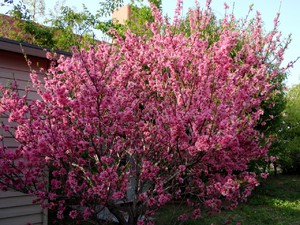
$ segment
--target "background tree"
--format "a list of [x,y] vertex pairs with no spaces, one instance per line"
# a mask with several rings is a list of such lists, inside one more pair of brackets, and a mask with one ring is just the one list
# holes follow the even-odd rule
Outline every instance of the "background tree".
[[[13,28],[10,32],[5,30],[6,26],[2,26],[0,31],[5,37],[19,41],[21,41],[49,48],[50,49],[70,51],[72,46],[83,47],[88,43],[91,44],[95,44],[95,40],[93,28],[94,28],[96,21],[96,17],[90,13],[84,5],[82,12],[77,12],[66,6],[61,6],[59,9],[59,16],[52,14],[50,18],[46,18],[44,14],[39,17],[40,21],[45,20],[44,24],[40,24],[36,22],[37,11],[39,6],[42,6],[42,1],[39,2],[35,1],[21,1],[18,3],[11,2],[12,8],[9,12],[10,16],[13,17]],[[11,22],[7,22],[7,18],[3,17],[0,22],[4,25]],[[40,14],[43,11],[39,11]]]
[[278,158],[277,162],[284,173],[299,173],[300,169],[300,152],[299,148],[300,144],[300,110],[299,112],[300,106],[300,84],[294,86],[287,91],[287,104],[285,109],[283,118],[281,124],[281,129],[274,144],[274,150],[275,154],[274,155]]
[[61,7],[60,16],[49,20],[52,28],[53,28],[56,35],[53,38],[54,43],[53,49],[61,49],[69,52],[72,46],[83,47],[87,43],[91,44],[95,44],[95,35],[93,29],[96,23],[96,17],[89,12],[85,5],[83,5],[83,9],[81,12],[77,12],[70,8],[71,7],[63,6]]
[[[132,12],[130,20],[127,21],[125,25],[125,31],[129,29],[131,32],[140,36],[148,36],[148,37],[152,35],[151,30],[149,30],[149,27],[145,24],[149,23],[153,23],[154,22],[154,18],[152,14],[151,9],[149,6],[141,4],[141,5],[132,4],[131,11]],[[149,2],[157,7],[160,11],[162,14],[162,1],[160,0],[150,0]]]
[[[95,15],[91,14],[83,4],[83,10],[78,12],[65,5],[62,1],[59,5],[62,6],[55,9],[59,11],[58,15],[50,12],[51,17],[46,18],[44,15],[44,2],[35,0],[18,1],[18,3],[10,1],[5,2],[12,5],[12,10],[9,11],[10,15],[16,19],[14,26],[21,30],[18,32],[12,32],[8,35],[6,30],[3,30],[8,26],[2,26],[2,30],[0,32],[8,38],[20,41],[24,41],[29,43],[38,45],[52,49],[70,51],[72,46],[83,47],[87,44],[96,44],[94,30],[97,29],[107,35],[109,30],[114,29],[118,31],[118,33],[124,36],[126,30],[131,29],[133,33],[140,35],[145,34],[152,34],[144,23],[154,21],[150,7],[143,4],[142,1],[131,1],[132,9],[132,13],[131,20],[127,21],[125,25],[113,23],[111,16],[114,11],[123,6],[124,2],[123,0],[108,1],[99,1],[99,9]],[[151,2],[161,10],[161,1],[152,0]],[[35,22],[38,15],[40,17],[40,21],[44,20],[45,22],[41,25]],[[7,25],[5,19],[0,21],[3,25]],[[106,17],[110,19],[102,19]]]
[[[34,44],[45,47],[50,47],[54,46],[54,42],[53,38],[54,36],[54,32],[52,28],[36,23],[34,17],[37,15],[33,15],[28,8],[28,5],[21,1],[12,6],[12,9],[8,12],[12,18],[2,17],[0,22],[6,26],[2,26],[0,31],[4,37],[19,41],[28,42],[26,43]],[[5,32],[5,29],[9,26],[10,30]],[[36,4],[38,3],[33,3]]]
[[45,14],[45,4],[44,0],[22,0],[27,7],[27,8],[30,13],[32,17],[33,22],[37,22],[37,17],[40,16],[44,16]]

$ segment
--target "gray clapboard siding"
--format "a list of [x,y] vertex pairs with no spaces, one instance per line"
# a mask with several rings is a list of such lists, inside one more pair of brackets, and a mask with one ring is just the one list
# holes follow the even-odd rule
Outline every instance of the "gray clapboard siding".
[[44,225],[42,221],[42,217],[41,214],[30,214],[32,215],[27,215],[19,217],[16,216],[9,218],[0,219],[0,225],[25,225],[29,224],[38,225]]
[[[39,204],[33,204],[32,201],[35,197],[18,192],[13,191],[1,192],[0,190],[0,225],[24,225],[28,224],[41,225],[47,225],[47,211],[43,211]],[[0,83],[4,86],[16,80],[18,84],[18,91],[20,95],[23,95],[27,86],[32,86],[29,75],[30,71],[25,60],[23,55],[11,52],[5,51],[0,51]],[[0,130],[1,135],[5,136],[4,142],[5,146],[12,150],[18,146],[18,143],[7,133],[1,133],[2,131]],[[29,101],[40,98],[34,90],[33,88],[29,93],[27,98]],[[33,65],[36,65],[36,62],[40,62],[40,64],[46,68],[47,66],[46,60],[41,58],[33,58]],[[8,118],[4,116],[0,120],[6,124]]]
[[[27,198],[21,200],[20,198],[16,200],[9,200],[7,201],[7,205],[9,205],[8,203],[12,201],[18,201],[19,205],[17,205],[9,207],[1,208],[0,211],[0,218],[5,219],[5,218],[9,218],[18,217],[29,215],[39,214],[42,212],[41,207],[37,204],[32,204],[31,198],[29,196],[27,200]],[[31,221],[26,221],[29,222]]]

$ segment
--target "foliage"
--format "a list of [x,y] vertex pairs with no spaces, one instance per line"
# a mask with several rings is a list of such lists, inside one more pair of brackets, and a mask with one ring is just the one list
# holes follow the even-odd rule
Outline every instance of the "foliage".
[[46,14],[45,13],[45,4],[44,0],[23,0],[24,4],[28,6],[28,10],[32,16],[32,19],[35,23],[36,22],[37,16]]
[[274,146],[274,150],[278,158],[277,162],[284,173],[299,173],[300,169],[300,152],[299,148],[300,144],[300,110],[299,112],[300,106],[300,85],[298,84],[291,88],[287,92],[287,104],[286,108],[284,112],[285,115],[282,121],[281,128],[277,141]]
[[[126,24],[121,24],[116,21],[112,21],[112,19],[105,21],[99,21],[95,28],[100,30],[104,33],[114,37],[114,35],[108,32],[112,29],[116,30],[118,34],[124,37],[127,30],[129,30],[136,35],[150,37],[152,34],[150,28],[145,24],[154,22],[154,18],[152,14],[151,9],[148,5],[144,5],[141,0],[131,0],[130,8],[131,12],[130,19],[124,22]],[[99,15],[107,15],[103,12],[112,12],[116,10],[123,5],[123,1],[120,1],[118,5],[114,5],[110,7],[106,5],[110,3],[106,3],[100,2],[102,7]],[[162,9],[162,4],[161,0],[150,0],[149,2],[155,6],[161,11]]]
[[124,1],[122,0],[104,1],[103,0],[99,2],[100,8],[99,6],[98,14],[100,17],[105,16],[105,17],[110,16],[116,10],[122,6],[123,6]]
[[20,1],[20,2],[13,6],[13,7],[9,12],[13,19],[9,18],[7,21],[7,17],[3,16],[0,21],[2,26],[0,32],[1,36],[15,40],[20,41],[27,42],[33,44],[39,45],[40,46],[49,47],[54,45],[53,36],[54,38],[54,32],[52,28],[41,25],[33,21],[33,15],[29,11],[24,3]]
[[[147,23],[152,23],[154,22],[154,18],[152,14],[151,7],[144,5],[139,6],[132,4],[131,11],[131,16],[130,20],[126,21],[125,27],[124,31],[128,30],[128,29],[133,33],[140,36],[144,36],[149,37],[152,35],[151,31],[147,25]],[[149,2],[154,5],[161,11],[162,9],[162,2],[158,0],[150,0]]]
[[[13,5],[13,7],[9,12],[10,15],[18,19],[22,19],[27,20],[31,19],[31,17],[30,13],[25,4],[21,1],[20,0],[17,4]],[[13,2],[8,2],[11,4],[13,4]]]
[[13,0],[4,0],[5,3],[12,4],[13,2]]
[[[1,86],[1,100],[0,115],[9,120],[2,123],[2,144],[0,148],[0,185],[2,190],[13,189],[37,195],[44,207],[57,210],[57,218],[68,216],[77,221],[89,220],[99,223],[101,212],[108,210],[122,225],[153,224],[157,210],[172,200],[186,200],[191,210],[179,216],[179,220],[199,218],[204,207],[211,212],[234,208],[240,200],[245,200],[259,183],[260,176],[265,178],[266,174],[247,172],[249,162],[267,156],[268,145],[261,145],[261,133],[255,129],[262,113],[261,103],[267,99],[274,86],[270,81],[284,73],[284,69],[279,68],[284,50],[279,47],[280,39],[276,30],[266,34],[262,33],[262,22],[259,13],[253,21],[237,30],[239,23],[228,13],[220,23],[219,38],[212,42],[210,36],[203,31],[208,27],[213,16],[209,5],[204,9],[197,8],[190,11],[189,20],[191,33],[188,37],[183,33],[173,33],[173,27],[180,23],[179,14],[182,7],[179,3],[173,25],[164,21],[158,8],[152,5],[152,11],[155,22],[148,25],[153,34],[150,38],[144,38],[128,31],[123,38],[115,32],[114,44],[102,43],[96,48],[78,50],[73,48],[73,58],[61,58],[46,71],[44,81],[39,80],[36,72],[32,71],[31,80],[42,99],[28,102],[26,96],[20,96],[14,91]],[[6,138],[13,138],[21,145],[12,151],[5,144]],[[274,58],[272,70],[265,60],[267,55]],[[47,175],[49,171],[51,178],[48,183]]]
[[[256,127],[260,131],[264,133],[264,137],[262,140],[263,144],[267,139],[271,138],[271,143],[268,155],[265,159],[263,159],[253,162],[251,166],[250,165],[251,170],[261,170],[276,174],[278,173],[278,169],[276,161],[276,158],[284,153],[284,146],[280,146],[279,142],[280,136],[283,131],[284,122],[284,112],[286,105],[286,98],[284,81],[286,77],[285,73],[278,76],[275,80],[269,81],[274,85],[274,89],[270,92],[269,97],[266,101],[262,102],[262,107],[265,113],[261,116],[260,121]],[[273,167],[270,166],[273,165]]]
[[[19,41],[27,42],[33,44],[49,48],[50,49],[70,51],[72,46],[83,47],[88,43],[91,44],[95,44],[94,32],[93,29],[96,23],[96,17],[90,13],[84,5],[82,12],[77,12],[66,6],[62,6],[60,9],[60,15],[56,17],[54,16],[46,20],[46,21],[49,26],[42,25],[35,22],[35,15],[27,9],[31,6],[21,2],[14,5],[12,10],[10,10],[10,14],[14,19],[12,31],[8,32],[5,28],[8,26],[2,26],[1,32],[5,37]],[[6,24],[6,20],[1,20],[0,23]],[[32,1],[32,4],[36,4],[36,1]],[[33,7],[37,7],[37,5],[33,5]],[[37,11],[35,11],[36,15]]]
[[52,28],[43,26],[32,21],[33,20],[28,20],[26,21],[19,21],[19,24],[18,24],[22,29],[24,32],[24,33],[28,35],[28,37],[25,41],[36,45],[46,47],[50,47],[55,45],[55,39],[54,41],[55,34],[54,36],[54,31]]
[[76,12],[68,6],[62,6],[60,16],[49,21],[54,29],[56,35],[52,38],[55,43],[53,47],[55,49],[59,49],[63,50],[70,51],[72,46],[83,47],[88,43],[95,44],[95,41],[93,29],[96,23],[96,17],[89,12],[87,8],[83,4],[83,10],[80,12]]

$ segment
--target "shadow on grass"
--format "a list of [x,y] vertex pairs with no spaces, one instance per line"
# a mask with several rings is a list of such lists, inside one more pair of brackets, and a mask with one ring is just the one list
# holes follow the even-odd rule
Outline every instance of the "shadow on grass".
[[233,211],[223,211],[222,213],[213,215],[204,215],[200,219],[192,221],[186,221],[183,223],[179,223],[176,218],[183,210],[183,206],[169,206],[160,212],[157,224],[160,225],[177,225],[181,224],[188,225],[226,225],[224,224],[235,225],[239,223],[242,225],[300,225],[300,176],[279,176],[277,177],[271,177],[255,190],[247,202],[242,204]]

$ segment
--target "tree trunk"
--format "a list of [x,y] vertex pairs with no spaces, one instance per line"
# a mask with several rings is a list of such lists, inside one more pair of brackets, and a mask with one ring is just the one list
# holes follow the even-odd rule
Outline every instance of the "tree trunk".
[[277,172],[277,163],[275,162],[273,162],[274,170],[274,174],[276,177],[278,173]]
[[108,210],[116,217],[120,225],[135,225],[133,224],[128,223],[129,221],[127,222],[123,213],[118,209],[120,207],[115,205],[114,205],[111,205],[107,206]]

